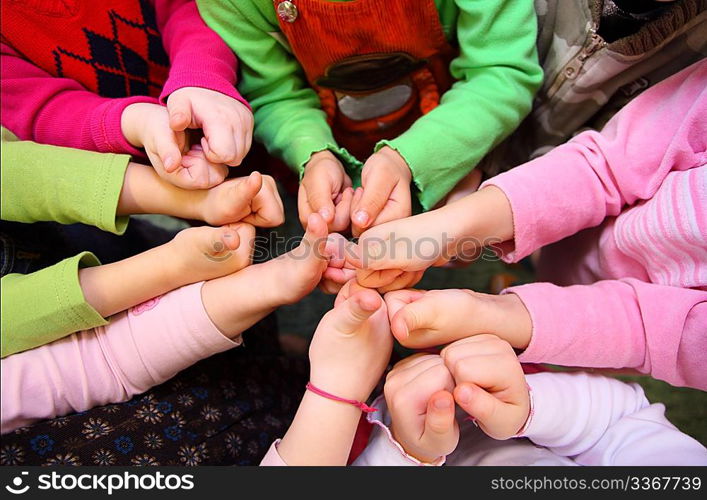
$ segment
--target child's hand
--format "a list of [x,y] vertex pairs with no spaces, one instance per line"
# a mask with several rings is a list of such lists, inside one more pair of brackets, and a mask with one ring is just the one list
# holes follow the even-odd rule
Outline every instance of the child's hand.
[[305,167],[304,175],[299,188],[298,199],[298,210],[301,223],[305,227],[310,214],[316,212],[320,214],[327,224],[330,232],[341,232],[347,230],[350,224],[349,213],[353,196],[352,183],[340,161],[329,151],[322,151],[313,154]]
[[207,226],[191,227],[180,231],[168,245],[173,249],[174,258],[164,259],[161,263],[166,270],[162,275],[175,275],[175,288],[184,284],[213,279],[237,272],[251,264],[254,246],[255,229],[252,225],[243,223],[225,225],[219,228]]
[[330,233],[325,250],[329,259],[327,267],[322,276],[322,280],[318,287],[327,294],[335,294],[339,292],[344,285],[356,277],[356,269],[348,262],[347,255],[355,244],[347,239],[339,233]]
[[257,172],[253,172],[250,176],[230,179],[204,192],[204,196],[200,202],[201,219],[212,225],[220,225],[240,221],[249,223],[257,227],[276,227],[284,222],[284,209],[274,179],[268,175],[264,176]]
[[397,364],[387,376],[384,391],[387,405],[392,417],[392,434],[408,453],[423,462],[431,463],[452,452],[458,444],[459,430],[455,417],[454,399],[451,393],[454,388],[454,381],[442,358],[438,355],[418,354],[406,358]]
[[167,107],[169,118],[169,125],[174,132],[183,133],[187,128],[202,129],[204,136],[201,142],[206,159],[212,163],[236,166],[240,164],[250,149],[253,131],[253,115],[245,105],[235,99],[219,92],[197,87],[184,87],[173,92],[167,99]]
[[174,171],[174,175],[176,175],[184,185],[191,189],[208,189],[222,183],[228,174],[228,167],[221,163],[213,163],[206,157],[202,147],[198,145],[195,145],[182,157],[180,166]]
[[458,405],[475,419],[480,428],[489,436],[500,440],[507,439],[516,435],[524,425],[529,417],[530,408],[529,391],[522,368],[511,345],[493,335],[480,335],[458,341],[443,349],[441,355],[446,366],[453,375],[456,385],[454,397]]
[[439,215],[439,209],[414,216],[385,223],[367,230],[360,236],[351,261],[357,268],[382,271],[393,269],[408,271],[423,271],[430,267],[443,265],[455,255],[456,238],[446,229],[455,225],[459,220],[452,221]]
[[137,103],[126,107],[121,117],[121,126],[126,140],[136,147],[144,148],[149,159],[159,176],[174,185],[186,189],[207,189],[222,182],[229,171],[225,165],[212,163],[206,159],[203,152],[199,146],[194,146],[185,154],[187,139],[185,132],[175,132],[169,126],[169,116],[166,108],[157,104]]
[[398,152],[386,146],[382,148],[376,153],[370,156],[363,167],[361,176],[362,188],[356,191],[351,208],[351,218],[353,235],[358,236],[368,228],[383,223],[411,216],[411,195],[410,190],[411,172],[407,164]]
[[357,269],[349,260],[355,244],[337,233],[330,233],[327,245],[327,254],[329,258],[328,266],[323,275],[319,288],[326,293],[337,293],[343,285],[353,279],[357,280],[358,284],[366,288],[376,289],[381,294],[393,290],[412,287],[422,278],[423,272],[385,271],[372,271]]
[[186,146],[186,135],[182,132],[175,132],[169,128],[169,116],[166,108],[157,104],[145,103],[135,103],[126,107],[121,116],[121,128],[124,136],[131,145],[140,148],[144,148],[151,163],[161,177],[180,187],[187,188],[179,179],[175,172],[181,164],[182,156]]
[[385,303],[377,292],[359,286],[353,282],[349,282],[342,288],[335,302],[335,307],[324,316],[318,326],[309,349],[310,367],[310,379],[313,385],[327,392],[343,398],[365,402],[379,380],[389,361],[392,348],[392,339],[389,328]]
[[525,349],[530,341],[532,326],[531,319],[527,310],[518,296],[514,294],[498,295],[489,295],[461,289],[450,289],[446,290],[401,290],[387,293],[385,298],[390,318],[392,333],[401,344],[409,348],[424,348],[441,345],[475,335],[491,333],[505,339],[518,349]]

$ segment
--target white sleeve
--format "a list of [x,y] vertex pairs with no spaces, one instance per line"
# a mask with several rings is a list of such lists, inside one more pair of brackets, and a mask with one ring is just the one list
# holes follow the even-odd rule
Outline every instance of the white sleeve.
[[548,373],[531,374],[526,377],[533,398],[533,414],[522,436],[530,439],[537,445],[549,448],[556,454],[571,457],[578,465],[707,465],[707,449],[694,439],[680,431],[667,420],[664,414],[665,407],[661,404],[649,404],[640,385],[624,383],[615,379],[581,372],[575,373]]

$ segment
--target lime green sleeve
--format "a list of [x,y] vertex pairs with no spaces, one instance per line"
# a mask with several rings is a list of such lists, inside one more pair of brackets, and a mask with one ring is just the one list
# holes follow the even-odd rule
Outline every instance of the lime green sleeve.
[[89,252],[83,253],[31,274],[9,274],[0,278],[0,321],[1,353],[3,357],[48,343],[75,332],[107,324],[106,320],[86,302],[78,278],[79,267],[95,266],[100,264],[97,258]]
[[218,1],[205,0],[197,2],[200,13],[207,24],[220,35],[236,54],[239,59],[241,72],[239,90],[253,108],[255,123],[255,137],[265,145],[270,153],[282,159],[301,176],[305,165],[313,153],[328,149],[338,156],[349,170],[358,168],[361,164],[353,156],[336,144],[317,95],[307,82],[301,67],[291,52],[284,36],[281,32],[271,0],[224,0]]
[[437,2],[442,22],[454,18],[452,10],[457,9],[456,34],[461,54],[451,63],[451,73],[457,81],[442,97],[439,106],[416,121],[410,129],[395,139],[378,143],[376,150],[387,145],[398,151],[410,166],[423,208],[430,209],[470,172],[487,153],[512,132],[531,109],[532,99],[540,85],[543,77],[536,50],[537,21],[532,0],[449,0]]
[[4,127],[1,133],[2,138],[0,178],[2,187],[1,216],[3,220],[31,223],[41,221],[55,221],[63,224],[82,223],[95,226],[103,230],[122,235],[126,228],[129,217],[118,217],[116,213],[125,173],[130,156],[99,153],[39,144],[28,141],[20,141]]

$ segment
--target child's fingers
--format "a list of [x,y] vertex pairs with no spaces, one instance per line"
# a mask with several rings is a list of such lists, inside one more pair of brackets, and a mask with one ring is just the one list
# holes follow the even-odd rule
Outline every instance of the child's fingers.
[[181,165],[182,157],[181,151],[177,143],[176,138],[174,133],[159,134],[155,140],[154,152],[160,160],[163,169],[168,173],[172,173]]
[[248,177],[236,186],[236,196],[238,199],[239,204],[243,204],[249,206],[260,190],[262,186],[262,175],[256,171],[251,173]]
[[341,269],[347,264],[346,259],[347,246],[351,244],[345,237],[338,233],[334,232],[329,234],[327,238],[326,251],[327,255],[329,258],[329,265],[333,267]]
[[355,271],[348,269],[331,267],[327,267],[322,276],[323,279],[329,280],[338,285],[342,285],[346,283],[355,278]]
[[416,285],[422,278],[424,274],[424,271],[417,271],[413,272],[405,271],[393,281],[393,282],[385,286],[378,288],[379,293],[383,294],[392,291],[412,287]]
[[253,214],[247,219],[252,219],[252,223],[260,227],[275,227],[284,223],[285,218],[283,205],[275,184],[273,179],[268,176],[263,176],[261,188],[253,200],[252,208]]
[[[235,250],[239,247],[240,243],[240,237],[238,233],[237,228],[235,224],[231,225],[223,226],[220,241],[222,244],[222,250]],[[216,249],[216,246],[213,247]]]
[[411,200],[410,189],[408,185],[404,183],[398,183],[392,191],[389,199],[370,225],[375,226],[396,220],[405,218],[411,216]]
[[517,359],[516,355],[511,345],[506,341],[492,334],[478,334],[460,339],[445,347],[440,354],[451,367],[462,359],[476,356],[498,355],[507,357],[510,363],[515,363]]
[[347,187],[341,194],[341,196],[335,207],[335,214],[334,219],[330,226],[333,231],[344,231],[350,226],[350,210],[354,191],[352,187]]
[[447,390],[439,391],[432,395],[427,404],[427,409],[425,419],[425,428],[423,433],[422,440],[427,447],[433,448],[435,452],[441,455],[445,455],[453,451],[457,444],[458,440],[458,427],[455,418],[455,404],[453,395]]
[[169,116],[169,124],[171,129],[175,131],[183,131],[191,125],[192,121],[192,114],[191,101],[180,93],[173,93],[167,100],[167,108]]
[[[437,355],[433,354],[418,353],[407,357],[397,363],[386,378],[386,385],[395,387],[387,387],[388,392],[394,389],[399,389],[411,383],[420,375],[426,372],[431,368],[436,367],[439,372],[443,374],[445,373],[451,378],[446,368],[442,359]],[[444,388],[444,386],[433,387],[432,392]],[[451,383],[449,390],[453,390],[453,383]]]
[[493,393],[502,393],[504,399],[510,402],[522,394],[522,390],[525,386],[524,377],[520,364],[516,358],[511,358],[504,354],[488,354],[474,355],[458,359],[451,363],[445,357],[445,364],[458,384],[469,382],[475,385]]
[[229,164],[232,166],[236,166],[240,165],[247,152],[245,144],[245,140],[244,133],[237,127],[232,129],[233,140],[236,146],[236,151],[232,163]]
[[393,318],[397,313],[400,310],[407,305],[423,297],[426,292],[425,290],[407,289],[400,289],[402,290],[397,290],[386,293],[384,297],[391,322]]
[[333,295],[338,294],[341,289],[343,285],[341,283],[328,279],[323,276],[323,277],[318,286],[319,289],[324,293],[329,295]]
[[224,163],[230,165],[235,166],[237,158],[237,145],[235,141],[230,127],[224,126],[223,121],[210,117],[204,117],[202,127],[204,134],[204,139],[208,146],[208,150],[204,147],[206,156],[209,160],[215,163]]
[[397,269],[389,269],[380,271],[361,269],[357,271],[357,279],[360,284],[368,288],[380,288],[390,284],[404,272]]
[[307,229],[307,223],[309,216],[312,212],[311,208],[307,200],[307,195],[306,190],[303,184],[299,184],[297,201],[298,207],[298,216],[301,224],[303,228]]
[[[508,404],[500,400],[482,388],[470,382],[466,382],[456,386],[454,390],[454,398],[456,402],[466,413],[470,415],[487,434],[497,439],[504,439],[513,435],[522,426],[524,408],[518,405]],[[515,421],[522,422],[516,425]],[[525,417],[527,418],[527,411]]]
[[310,176],[303,179],[303,183],[305,190],[307,202],[312,212],[319,213],[327,224],[333,222],[335,215],[335,207],[332,198],[332,192],[333,188],[331,184],[331,179],[326,175],[319,175],[314,177]]
[[418,333],[422,333],[433,328],[437,317],[439,313],[439,309],[435,301],[426,299],[423,297],[418,300],[410,302],[399,309],[392,318],[391,325],[391,330],[393,334],[399,342],[403,342],[407,341],[409,336]]
[[[300,244],[296,250],[298,254],[304,252],[311,252],[317,260],[328,261],[326,250],[326,246],[328,233],[328,229],[326,224],[322,217],[317,213],[312,213],[307,220],[307,228],[304,236]],[[309,257],[309,254],[304,255]]]
[[263,176],[257,171],[253,171],[248,177],[246,181],[248,188],[248,194],[251,198],[255,198],[262,188],[263,186]]
[[379,294],[372,290],[363,289],[359,290],[340,305],[337,312],[336,325],[338,330],[349,335],[355,333],[368,318],[377,311],[382,304],[382,300]]
[[378,216],[390,197],[396,182],[387,172],[373,170],[364,187],[362,196],[358,204],[352,207],[352,221],[355,227],[361,230],[367,229]]

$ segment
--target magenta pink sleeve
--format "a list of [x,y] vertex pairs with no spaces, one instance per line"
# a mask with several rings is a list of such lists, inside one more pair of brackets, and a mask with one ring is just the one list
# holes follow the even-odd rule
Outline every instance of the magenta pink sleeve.
[[642,94],[620,111],[601,132],[586,132],[539,158],[493,178],[486,182],[503,190],[512,205],[515,248],[505,253],[504,260],[516,262],[541,247],[564,238],[586,228],[598,225],[608,216],[618,215],[623,207],[652,197],[668,173],[673,170],[685,170],[707,163],[707,59],[689,67]]
[[707,391],[707,336],[704,329],[707,324],[707,292],[646,283],[635,279],[624,279],[598,282],[591,285],[579,285],[560,287],[547,283],[537,283],[509,288],[504,292],[518,295],[530,313],[532,324],[532,337],[529,345],[519,358],[522,362],[535,363],[541,362],[568,366],[606,368],[631,368],[678,386],[688,386]]
[[154,0],[158,26],[165,49],[170,59],[170,74],[159,98],[163,104],[171,93],[183,87],[198,87],[220,92],[241,102],[250,108],[247,102],[236,89],[237,59],[226,43],[212,30],[204,22],[200,16],[194,0]]
[[169,379],[195,362],[231,348],[241,343],[227,338],[212,324],[201,302],[201,282],[177,290],[113,316],[108,326],[80,332],[52,343],[4,358],[1,362],[1,432],[6,433],[37,420],[51,418],[109,403],[125,401]]
[[3,125],[23,140],[101,152],[123,153],[144,156],[142,152],[129,144],[123,135],[120,122],[123,110],[132,103],[141,102],[157,103],[157,99],[147,96],[141,96],[118,99],[102,97],[86,89],[74,80],[55,77],[25,60],[9,46],[0,43],[0,63],[2,67],[1,89],[3,97],[0,101]]

